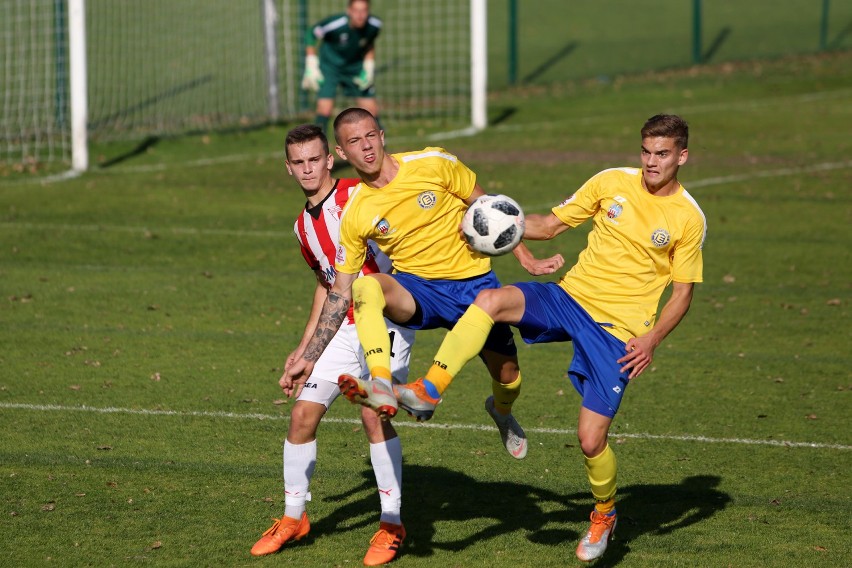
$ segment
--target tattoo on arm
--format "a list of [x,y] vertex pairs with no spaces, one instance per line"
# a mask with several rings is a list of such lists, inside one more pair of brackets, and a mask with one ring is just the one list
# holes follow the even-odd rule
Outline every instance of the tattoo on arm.
[[341,295],[329,290],[328,295],[323,307],[316,330],[303,354],[303,358],[308,361],[315,362],[317,361],[339,328],[345,317],[349,307],[349,300]]

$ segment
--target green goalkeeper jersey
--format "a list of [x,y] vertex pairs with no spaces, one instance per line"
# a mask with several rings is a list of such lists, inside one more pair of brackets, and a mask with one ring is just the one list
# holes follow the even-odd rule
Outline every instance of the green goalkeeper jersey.
[[321,67],[334,66],[338,71],[354,75],[360,72],[365,55],[372,47],[381,30],[382,22],[378,17],[370,15],[364,27],[360,29],[350,28],[348,15],[344,13],[327,17],[310,28],[307,35],[307,45],[312,46],[316,45],[317,40],[323,40],[319,52]]

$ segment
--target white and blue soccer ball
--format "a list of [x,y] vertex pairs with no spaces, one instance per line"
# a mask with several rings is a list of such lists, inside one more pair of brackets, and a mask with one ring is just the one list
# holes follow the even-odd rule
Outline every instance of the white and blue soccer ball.
[[486,194],[478,198],[471,204],[463,217],[461,225],[464,236],[470,246],[477,251],[488,256],[497,256],[505,254],[514,249],[520,242],[523,236],[525,227],[525,219],[523,211],[517,202],[505,195]]

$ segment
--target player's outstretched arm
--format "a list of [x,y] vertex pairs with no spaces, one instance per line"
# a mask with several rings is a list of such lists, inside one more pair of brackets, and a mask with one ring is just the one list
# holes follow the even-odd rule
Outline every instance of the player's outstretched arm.
[[[529,214],[525,216],[525,225],[524,240],[549,240],[569,228],[552,213],[546,216],[535,214]],[[513,251],[520,264],[532,275],[546,275],[557,271],[564,265],[565,261],[561,254],[542,259],[536,259],[522,241]]]
[[651,331],[644,335],[630,339],[625,345],[626,355],[616,361],[622,366],[620,372],[630,369],[629,380],[638,377],[652,362],[655,349],[660,345],[663,340],[681,321],[688,311],[693,297],[694,284],[674,282],[671,296],[664,306],[656,323]]
[[529,240],[550,240],[570,228],[553,213],[547,215],[535,214],[525,214],[525,224],[524,239]]
[[345,318],[351,302],[352,290],[352,284],[357,275],[338,272],[335,278],[335,283],[329,291],[323,305],[315,331],[300,357],[289,366],[281,380],[281,387],[289,395],[296,384],[303,384],[310,375],[316,362],[324,351],[340,327]]
[[533,276],[552,274],[561,268],[565,262],[561,254],[557,254],[547,258],[541,259],[536,258],[533,254],[522,241],[514,248],[512,252],[523,268]]
[[[286,372],[290,367],[301,355],[309,343],[315,332],[327,293],[327,290],[320,274],[315,271],[317,282],[314,293],[311,308],[302,338],[299,344],[287,357],[285,361],[285,372],[279,380],[279,385],[286,391],[285,386],[286,382],[285,380]],[[287,394],[291,396],[298,397],[302,385],[294,385],[295,389]]]

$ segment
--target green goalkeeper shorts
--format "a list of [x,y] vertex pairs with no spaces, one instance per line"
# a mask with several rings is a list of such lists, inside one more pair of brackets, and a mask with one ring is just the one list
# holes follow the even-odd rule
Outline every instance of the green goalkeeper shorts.
[[365,90],[360,89],[353,81],[360,73],[362,69],[361,66],[341,68],[337,66],[328,65],[321,62],[320,69],[324,77],[324,80],[317,94],[317,98],[336,98],[338,87],[342,88],[343,95],[347,97],[362,98],[371,98],[375,97],[375,87],[373,86]]

